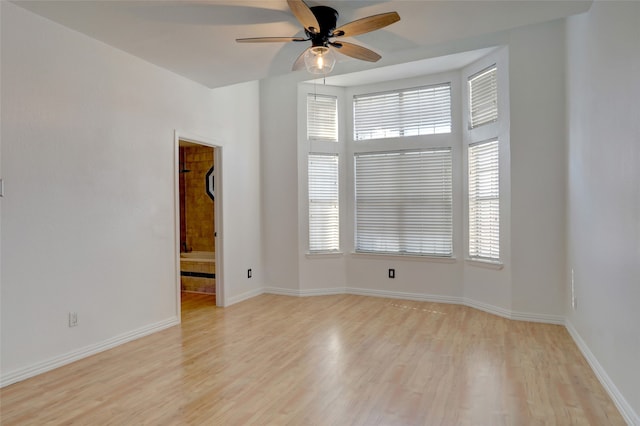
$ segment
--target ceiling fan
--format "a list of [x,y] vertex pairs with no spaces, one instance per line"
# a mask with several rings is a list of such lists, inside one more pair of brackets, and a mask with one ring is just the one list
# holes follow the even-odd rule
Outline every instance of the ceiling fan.
[[326,74],[332,70],[335,63],[335,58],[332,54],[332,49],[335,49],[341,53],[357,59],[372,62],[378,61],[381,57],[378,53],[359,45],[344,41],[333,41],[337,37],[350,37],[370,32],[387,26],[400,20],[400,17],[396,11],[374,15],[353,21],[336,28],[339,13],[333,8],[326,6],[315,6],[309,7],[303,0],[286,0],[292,13],[304,28],[306,37],[264,37],[235,39],[237,42],[246,43],[285,42],[300,42],[311,41],[311,45],[295,61],[292,69],[295,71],[306,67],[309,72],[316,74]]

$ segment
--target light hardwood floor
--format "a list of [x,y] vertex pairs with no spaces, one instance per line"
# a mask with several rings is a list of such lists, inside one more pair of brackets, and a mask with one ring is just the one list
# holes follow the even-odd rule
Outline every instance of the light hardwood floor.
[[463,306],[346,295],[299,298],[273,295],[263,295],[227,308],[216,308],[209,296],[184,294],[182,324],[0,390],[2,425],[184,425],[624,425],[622,418],[564,328],[560,326],[512,321]]

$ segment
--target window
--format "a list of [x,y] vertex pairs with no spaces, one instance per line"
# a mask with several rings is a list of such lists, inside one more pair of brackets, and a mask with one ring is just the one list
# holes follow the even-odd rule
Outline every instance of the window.
[[470,128],[474,128],[484,124],[497,121],[498,117],[497,96],[497,68],[495,64],[488,68],[472,76],[468,79],[469,95],[469,107],[470,119],[469,117]]
[[308,183],[309,205],[309,252],[330,252],[339,250],[339,194],[338,177],[339,171],[337,155],[329,154],[309,154],[308,161]]
[[325,95],[307,94],[307,140],[313,140],[338,141],[338,130],[337,97]]
[[362,140],[411,136],[444,133],[451,133],[451,92],[450,83],[428,86],[397,91],[360,95],[354,96],[354,140]]
[[499,156],[499,144],[497,139],[470,145],[468,149],[468,176],[469,198],[469,254],[471,258],[496,261],[500,259],[500,238]]
[[361,252],[452,257],[452,153],[450,148],[414,151],[401,151],[381,153],[363,153],[355,155],[356,239],[356,251]]

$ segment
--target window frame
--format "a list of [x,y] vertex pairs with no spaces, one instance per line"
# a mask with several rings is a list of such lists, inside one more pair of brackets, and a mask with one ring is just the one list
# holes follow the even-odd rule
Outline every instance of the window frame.
[[[497,62],[492,64],[471,75],[467,79],[467,104],[468,110],[467,119],[468,129],[474,129],[497,122],[500,118],[499,101],[498,72]],[[493,79],[494,79],[496,88],[495,99],[493,99],[493,103],[495,106],[495,117],[474,125],[474,106],[472,92],[472,81],[477,79],[493,71],[495,70]]]
[[[344,183],[346,194],[343,234],[345,251],[355,258],[372,259],[397,259],[433,263],[456,263],[458,258],[464,257],[464,252],[458,251],[463,247],[462,240],[463,221],[462,214],[462,199],[460,195],[463,190],[462,167],[461,159],[463,154],[462,138],[463,126],[462,114],[463,86],[460,78],[461,69],[449,71],[430,73],[419,76],[346,87],[344,99],[345,106],[343,110],[346,115],[345,156],[348,160],[343,162],[347,167]],[[453,254],[450,258],[424,255],[364,253],[355,251],[355,184],[353,155],[358,153],[429,149],[427,148],[451,148],[453,157]],[[451,133],[421,135],[383,139],[357,140],[353,139],[353,109],[352,100],[354,95],[392,91],[415,87],[438,85],[449,82],[451,94]]]
[[[464,183],[463,204],[464,226],[463,239],[465,263],[471,266],[490,269],[501,270],[511,261],[511,216],[510,211],[511,195],[510,132],[509,72],[509,50],[507,46],[502,46],[479,60],[467,66],[461,70],[461,82],[463,89],[462,115],[464,119],[463,123],[463,169]],[[498,139],[499,173],[499,259],[488,259],[477,257],[472,257],[469,249],[470,241],[469,166],[468,162],[469,146],[478,143],[488,141]],[[471,129],[470,120],[469,79],[486,71],[496,66],[497,108],[497,120],[488,122]]]
[[[375,255],[408,256],[427,258],[435,258],[454,259],[454,156],[452,147],[438,147],[409,150],[400,150],[365,152],[354,153],[353,165],[354,169],[353,183],[354,187],[353,232],[354,253],[358,254]],[[393,244],[393,237],[396,237],[397,250],[384,250],[366,249],[361,246],[360,237],[358,233],[359,227],[360,210],[358,204],[358,159],[372,157],[389,158],[389,166],[394,159],[398,162],[409,158],[404,167],[411,159],[407,155],[419,155],[430,152],[437,153],[448,152],[448,167],[444,172],[449,174],[441,177],[448,179],[448,206],[449,216],[434,222],[408,222],[401,219],[394,222],[383,222],[388,218],[394,216],[393,208],[401,210],[403,215],[425,211],[425,206],[416,208],[415,193],[410,197],[406,196],[399,198],[397,204],[374,202],[379,208],[392,213],[376,218],[372,217],[370,213],[365,213],[363,218],[382,220],[378,225],[370,226],[365,238],[370,238],[379,229],[396,227],[396,233],[388,235],[383,241],[369,243],[384,245]],[[447,242],[448,252],[428,251],[413,251],[408,249],[411,245],[423,247],[427,245],[438,246],[433,241],[403,237],[403,228],[427,228],[432,228],[434,223],[448,221],[448,229],[440,229],[440,233],[448,231]],[[395,180],[390,179],[384,182],[380,182],[380,175],[376,177],[372,175],[367,177],[377,180],[376,185],[393,186],[407,190],[407,182],[410,188],[415,187],[414,181],[404,179],[401,175],[393,176]],[[435,196],[437,191],[427,192],[433,181],[427,181],[419,194]],[[423,167],[415,173],[432,173],[438,170],[434,168],[426,172]],[[431,164],[436,162],[428,158],[419,162]],[[384,169],[383,161],[378,160],[376,164]],[[429,205],[426,211],[433,211],[433,206]],[[367,186],[368,192],[371,193],[371,187]],[[369,164],[375,164],[376,160],[372,160]]]
[[[483,262],[500,262],[501,258],[500,235],[501,231],[500,220],[500,207],[501,203],[500,188],[500,142],[498,138],[490,138],[492,139],[478,142],[470,143],[467,148],[467,168],[468,236],[467,253],[468,259]],[[497,174],[489,179],[497,178],[495,184],[497,188],[489,188],[491,194],[483,196],[479,194],[474,196],[478,185],[484,186],[486,191],[486,186],[490,186],[493,184],[485,182],[481,184],[477,181],[481,179],[478,175],[472,176],[472,149],[491,144],[495,144],[495,152],[496,160],[495,164],[488,164],[491,168],[490,172]],[[491,247],[489,256],[474,253],[479,253],[482,249],[477,246],[492,245],[496,245],[494,241],[496,237],[493,233],[493,229],[489,231],[489,235],[479,236],[473,235],[473,230],[479,227],[486,227],[491,220],[490,218],[484,221],[479,220],[481,215],[472,213],[472,210],[480,205],[488,203],[491,204],[497,202],[497,212],[492,212],[488,214],[497,214],[497,256],[492,256],[494,251]],[[492,192],[497,189],[497,193]]]
[[[306,100],[306,139],[309,141],[322,141],[335,143],[339,142],[340,126],[340,122],[339,118],[340,110],[338,99],[339,96],[321,93],[307,93]],[[335,120],[334,138],[326,138],[324,137],[311,135],[313,126],[311,125],[310,114],[310,100],[312,97],[317,100],[317,98],[332,99],[335,104],[334,120]]]
[[[401,86],[390,90],[380,90],[368,92],[355,93],[350,96],[352,119],[350,122],[351,130],[351,139],[357,143],[365,143],[371,141],[387,140],[400,138],[417,137],[439,135],[447,135],[452,133],[454,128],[453,97],[452,81],[443,81],[436,83],[424,84],[415,86],[405,87]],[[434,131],[422,133],[418,128],[417,133],[409,134],[405,134],[420,124],[413,121],[407,125],[406,118],[413,118],[420,110],[421,105],[419,101],[420,95],[418,94],[418,103],[414,99],[412,108],[406,111],[404,98],[408,95],[421,91],[427,91],[444,88],[448,91],[448,131],[436,131],[435,124],[431,124],[425,127]],[[397,95],[398,111],[392,111],[385,117],[387,122],[394,115],[398,115],[394,123],[395,127],[390,127],[380,130],[385,135],[366,137],[358,137],[358,127],[357,100],[371,98],[392,96]],[[378,109],[388,105],[389,101],[381,100]],[[374,129],[362,129],[362,133],[372,133]],[[431,121],[438,118],[438,114],[428,118]],[[392,135],[386,135],[395,131],[398,134]]]
[[[340,252],[340,192],[340,158],[338,154],[332,153],[309,153],[307,157],[308,158],[307,181],[308,206],[307,210],[308,214],[308,224],[307,228],[308,234],[308,240],[307,248],[309,254],[338,253]],[[312,236],[312,224],[313,210],[314,198],[312,195],[312,182],[311,173],[312,169],[311,165],[312,161],[312,157],[320,158],[325,157],[335,158],[335,198],[331,201],[315,201],[318,205],[323,204],[333,205],[335,210],[336,218],[336,227],[333,231],[336,245],[332,248],[325,247],[321,248],[312,248],[313,241]]]
[[[343,256],[346,242],[345,233],[347,206],[346,189],[345,185],[346,171],[345,151],[346,147],[345,140],[346,132],[345,119],[346,111],[344,99],[344,89],[340,87],[320,85],[312,81],[299,83],[297,89],[298,114],[297,119],[297,171],[299,176],[297,185],[298,203],[298,217],[297,236],[298,246],[303,256],[309,260],[320,261],[331,258],[339,258]],[[338,172],[339,184],[339,251],[310,251],[309,230],[309,191],[308,158],[309,154],[334,154],[339,156]],[[307,99],[309,95],[326,96],[337,98],[338,141],[316,139],[309,140],[307,130]]]
[[[338,258],[344,254],[371,259],[396,258],[419,261],[453,263],[460,257],[467,263],[491,269],[502,269],[510,260],[510,196],[508,66],[508,46],[501,46],[464,68],[438,73],[381,82],[368,82],[361,86],[318,86],[312,81],[299,84],[298,133],[298,168],[299,178],[298,192],[300,196],[298,234],[301,249],[308,248],[308,230],[307,157],[309,153],[339,153],[343,158],[340,162],[340,246],[344,253],[319,255],[306,252],[307,259]],[[355,153],[426,148],[451,148],[453,155],[453,256],[449,258],[395,254],[362,253],[355,251],[355,192],[354,171],[352,158]],[[446,134],[425,135],[382,139],[353,140],[353,106],[351,102],[354,94],[372,93],[437,84],[451,82],[451,111],[452,133]],[[499,263],[479,261],[468,257],[468,217],[467,152],[469,143],[490,138],[493,132],[498,132],[500,143],[500,246],[501,258]],[[498,84],[500,88],[498,95],[499,121],[468,129],[467,78],[494,64],[498,67]],[[309,141],[306,136],[306,95],[316,92],[338,96],[339,143],[323,141]]]

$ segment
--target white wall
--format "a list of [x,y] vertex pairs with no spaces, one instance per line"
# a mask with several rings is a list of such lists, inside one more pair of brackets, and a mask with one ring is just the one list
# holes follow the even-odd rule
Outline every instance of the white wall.
[[640,98],[640,2],[595,2],[588,13],[570,18],[567,25],[568,131],[568,233],[567,292],[570,293],[570,272],[573,267],[577,308],[573,311],[569,301],[565,304],[568,314],[569,329],[582,340],[583,347],[592,357],[590,361],[626,401],[618,401],[630,424],[640,424],[640,311],[637,306],[640,299],[640,108],[638,102]]
[[[210,95],[214,102],[209,119],[212,126],[211,133],[222,143],[223,202],[223,231],[217,233],[223,240],[225,306],[245,299],[261,292],[265,275],[262,254],[261,187],[261,171],[260,156],[261,150],[259,126],[260,107],[259,102],[259,82],[252,82],[212,90]],[[252,279],[247,278],[247,269],[252,269]]]
[[[463,269],[464,297],[466,302],[473,306],[503,313],[509,316],[512,311],[512,291],[511,228],[511,180],[510,125],[509,48],[503,47],[468,65],[462,71],[465,99],[469,99],[468,78],[495,64],[497,68],[498,102],[498,118],[496,122],[486,124],[473,129],[463,126],[463,176],[468,176],[468,145],[497,138],[499,143],[500,229],[500,258],[498,264],[471,260],[465,260]],[[464,186],[464,221],[463,252],[466,259],[468,255],[469,237],[468,194],[469,188]],[[470,116],[468,102],[462,102],[462,117]]]
[[260,81],[260,113],[261,161],[262,197],[264,258],[265,264],[265,281],[268,286],[286,289],[298,289],[298,191],[297,132],[296,128],[297,112],[297,82],[306,75],[302,71]]
[[[250,83],[213,91],[35,15],[7,2],[2,2],[2,105],[2,177],[5,183],[5,196],[2,200],[1,271],[1,366],[3,383],[20,378],[100,347],[177,321],[175,249],[174,129],[218,141],[223,147],[223,208],[224,262],[226,297],[230,302],[262,287],[261,252],[258,83]],[[67,312],[77,311],[80,324],[74,328],[67,327]],[[253,282],[245,279],[248,266],[256,272]]]
[[513,32],[510,37],[510,70],[511,128],[511,233],[512,255],[512,310],[520,312],[530,312],[560,316],[564,311],[564,289],[565,179],[565,53],[564,49],[565,29],[564,21],[559,20],[542,25],[527,27]]

